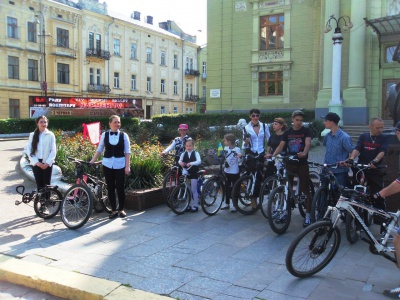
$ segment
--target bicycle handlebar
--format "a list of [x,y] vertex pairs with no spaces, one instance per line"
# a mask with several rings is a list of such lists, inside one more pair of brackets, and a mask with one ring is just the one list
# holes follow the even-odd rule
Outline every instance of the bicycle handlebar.
[[101,161],[97,161],[92,164],[92,163],[78,159],[77,158],[68,156],[67,158],[73,162],[73,163],[77,163],[89,165],[99,165],[103,162]]

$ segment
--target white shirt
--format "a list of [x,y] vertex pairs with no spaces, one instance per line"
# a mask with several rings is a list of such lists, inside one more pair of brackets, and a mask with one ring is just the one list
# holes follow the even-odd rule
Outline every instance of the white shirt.
[[[259,154],[265,151],[265,142],[267,142],[270,136],[270,132],[268,127],[269,126],[265,125],[265,133],[264,130],[264,124],[261,122],[259,122],[259,131],[258,136],[255,132],[251,122],[249,122],[245,127],[243,131],[244,134],[246,132],[251,135],[250,139],[250,143],[246,146],[245,147],[244,142],[242,147],[243,149],[250,148],[251,151]],[[245,138],[243,135],[243,142]]]
[[[103,157],[102,162],[103,165],[111,169],[120,169],[125,168],[125,157],[119,157],[117,158],[113,156],[109,158]],[[118,130],[116,135],[109,135],[109,144],[114,145],[118,144],[119,140],[120,134],[123,134],[124,138],[124,152],[125,154],[129,154],[131,153],[130,148],[130,143],[129,138],[126,133],[124,133]],[[98,147],[97,152],[103,153],[105,146],[104,141],[105,137],[105,133],[106,132],[102,133],[100,142]]]
[[36,152],[31,156],[32,143],[34,132],[30,133],[27,148],[27,152],[31,165],[34,166],[39,162],[39,159],[42,159],[42,163],[47,163],[50,167],[53,164],[56,156],[56,146],[55,137],[53,133],[46,128],[43,132],[39,134],[39,140]]
[[235,155],[233,154],[241,154],[241,150],[237,147],[235,147],[231,149],[227,146],[224,149],[224,150],[226,161],[229,165],[229,166],[227,169],[225,166],[224,171],[225,173],[234,174],[238,174],[239,172],[239,166],[238,161],[239,163],[239,158]]

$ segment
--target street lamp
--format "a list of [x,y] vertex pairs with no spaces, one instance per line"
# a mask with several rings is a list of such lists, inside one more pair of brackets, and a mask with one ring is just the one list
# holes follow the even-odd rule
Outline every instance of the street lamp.
[[[42,38],[43,42],[43,62],[44,78],[43,82],[41,84],[41,89],[44,91],[45,95],[46,97],[47,95],[47,82],[46,63],[46,42],[45,44],[46,38],[47,36],[51,36],[50,34],[46,34],[45,29],[44,15],[43,14],[40,10],[39,12],[42,18],[42,33],[38,35],[38,36]],[[38,14],[36,14],[35,17],[34,23],[39,24],[41,23]]]
[[343,27],[343,31],[347,31],[347,30],[352,28],[353,24],[348,16],[342,16],[337,19],[332,15],[327,22],[324,29],[324,33],[329,33],[332,29],[331,22],[336,24],[335,30],[332,38],[333,42],[333,50],[332,73],[332,98],[329,104],[329,111],[337,113],[340,116],[342,116],[342,102],[340,98],[341,67],[341,51],[343,38],[340,23],[344,23]]

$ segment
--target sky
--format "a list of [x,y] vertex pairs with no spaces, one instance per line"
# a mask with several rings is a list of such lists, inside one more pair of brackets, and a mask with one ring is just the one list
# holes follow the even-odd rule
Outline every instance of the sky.
[[206,43],[207,27],[207,0],[107,0],[99,2],[106,2],[109,12],[115,12],[129,17],[134,11],[139,11],[141,14],[141,20],[148,15],[153,16],[153,24],[157,24],[162,21],[171,20],[175,21],[185,33],[197,36],[197,44],[202,45]]

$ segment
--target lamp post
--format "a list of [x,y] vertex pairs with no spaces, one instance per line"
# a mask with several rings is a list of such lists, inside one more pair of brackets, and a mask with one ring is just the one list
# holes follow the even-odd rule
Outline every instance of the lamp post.
[[352,28],[353,24],[348,16],[342,16],[336,19],[333,14],[327,22],[323,33],[329,33],[332,29],[331,22],[336,24],[334,33],[332,38],[333,42],[333,47],[332,70],[332,96],[331,100],[329,104],[329,111],[337,113],[342,118],[342,102],[340,96],[341,70],[341,53],[343,37],[342,34],[342,30],[340,26],[341,21],[343,25],[343,31],[347,31],[347,30]]
[[[46,97],[47,95],[47,82],[46,63],[46,37],[49,36],[50,36],[50,34],[46,34],[45,29],[44,15],[43,14],[41,11],[37,12],[41,15],[42,19],[42,30],[41,34],[37,35],[43,39],[43,63],[44,79],[41,84],[41,88],[43,92],[44,91]],[[40,24],[39,16],[37,13],[35,16],[35,21],[33,21],[37,24]]]

